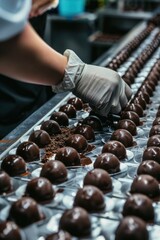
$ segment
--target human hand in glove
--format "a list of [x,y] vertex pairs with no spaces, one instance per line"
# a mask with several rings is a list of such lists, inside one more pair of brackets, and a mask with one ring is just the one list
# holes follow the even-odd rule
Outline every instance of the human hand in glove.
[[78,56],[74,52],[70,50],[65,50],[64,54],[68,59],[68,63],[66,68],[64,78],[60,85],[53,86],[53,92],[59,92],[71,90],[73,94],[80,98],[84,101],[89,103],[92,108],[98,113],[103,116],[107,116],[109,112],[117,114],[125,107],[127,103],[131,96],[131,90],[129,87],[115,71],[102,67],[86,64],[80,60]]

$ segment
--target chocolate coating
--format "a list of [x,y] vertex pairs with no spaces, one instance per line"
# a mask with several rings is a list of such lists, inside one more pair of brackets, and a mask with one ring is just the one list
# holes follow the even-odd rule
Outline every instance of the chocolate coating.
[[83,135],[77,134],[72,134],[74,135],[70,135],[66,141],[66,146],[69,146],[75,149],[80,153],[82,153],[86,151],[88,147],[88,143],[86,139]]
[[149,137],[150,137],[154,135],[160,135],[160,125],[155,125],[153,126],[152,126],[151,130],[150,128]]
[[138,167],[137,172],[138,175],[144,174],[147,174],[152,176],[158,180],[159,182],[160,180],[160,164],[153,160],[147,160],[143,161]]
[[42,168],[40,174],[41,177],[44,177],[48,179],[52,184],[65,182],[67,179],[67,174],[68,174],[67,170],[65,166],[61,161],[55,160],[51,160],[47,162],[42,166]]
[[147,148],[146,148],[143,153],[142,159],[143,161],[146,160],[153,160],[159,163],[160,163],[160,147],[152,146]]
[[136,216],[144,220],[145,221],[149,222],[153,222],[154,220],[154,208],[152,204],[152,200],[148,197],[146,195],[140,194],[134,194],[130,196],[129,196],[125,203],[124,202],[123,210],[122,212],[123,216]]
[[120,160],[124,160],[126,157],[126,151],[125,147],[121,142],[114,140],[110,141],[109,141],[105,143],[102,149],[102,153],[108,152],[113,154]]
[[11,221],[4,221],[0,223],[0,239],[3,240],[22,240],[22,239],[19,227],[13,222]]
[[135,216],[126,216],[128,217],[124,217],[120,222],[116,230],[115,235],[115,240],[123,240],[121,239],[130,240],[149,240],[149,234],[146,227],[146,223],[141,219]]
[[154,198],[159,196],[160,195],[160,191],[159,184],[157,180],[151,176],[146,174],[142,174],[138,176],[136,176],[133,180],[133,181],[131,185],[130,191],[132,194],[136,193],[140,193],[145,195],[149,197],[150,198]]
[[47,132],[50,136],[52,135],[61,133],[61,130],[59,125],[56,121],[52,120],[48,120],[44,121],[41,125],[41,130],[43,130]]
[[125,129],[131,133],[133,137],[134,136],[137,135],[137,129],[135,123],[131,120],[127,119],[123,119],[119,121],[117,125],[117,129]]
[[137,113],[139,117],[143,117],[143,108],[138,104],[131,103],[129,106],[127,106],[125,110],[128,111],[132,111]]
[[149,138],[147,142],[147,147],[155,146],[160,147],[160,134],[158,135],[154,135]]
[[17,155],[21,156],[26,162],[30,162],[34,161],[39,160],[40,154],[40,150],[38,146],[34,143],[30,141],[26,141],[24,142],[23,142],[17,147],[16,154]]
[[102,131],[103,128],[102,125],[101,121],[97,116],[91,115],[89,116],[84,119],[83,118],[82,124],[85,124],[91,126],[94,130],[95,131]]
[[36,130],[32,132],[29,137],[29,141],[31,141],[37,144],[39,148],[43,148],[51,142],[51,140],[50,136],[46,131],[42,130]]
[[105,207],[105,202],[103,194],[98,188],[92,185],[87,185],[78,190],[74,199],[74,206],[78,206],[83,208],[87,210],[89,212],[97,212],[102,211]]
[[61,111],[67,114],[68,118],[76,118],[76,109],[73,105],[69,104],[65,104],[59,108],[59,111]]
[[1,170],[0,173],[0,194],[6,194],[12,191],[13,190],[13,186],[12,181],[10,177],[5,171]]
[[119,160],[114,154],[110,153],[103,153],[98,156],[97,157],[94,163],[94,168],[100,168],[105,170],[109,173],[114,174],[112,173],[116,173],[120,171],[120,162]]
[[80,165],[80,157],[79,153],[76,151],[77,150],[71,147],[63,147],[59,149],[58,150],[56,154],[55,159],[60,161],[63,162],[65,166],[76,166]]
[[83,107],[83,102],[80,98],[74,97],[73,97],[69,99],[67,103],[73,105],[76,109],[77,110],[81,110]]
[[58,111],[60,112],[53,112],[50,118],[50,119],[55,121],[61,126],[68,126],[69,124],[69,119],[66,113],[62,112]]
[[88,125],[79,125],[74,129],[74,133],[76,134],[80,134],[84,136],[88,141],[94,141],[95,139],[95,135],[94,131],[92,127]]
[[152,124],[153,126],[156,125],[160,125],[160,117],[156,117],[158,118],[155,118]]
[[25,227],[31,224],[39,221],[43,219],[44,218],[44,214],[40,211],[36,201],[31,198],[27,197],[23,197],[14,202],[13,202],[10,208],[8,218],[9,220],[13,220],[17,225],[21,227]]
[[46,237],[45,240],[72,240],[72,239],[71,235],[67,232],[62,230],[57,231],[59,232],[53,233],[51,234]]
[[111,136],[110,140],[115,140],[121,142],[126,148],[129,147],[133,146],[133,137],[130,132],[124,129],[118,129],[114,131]]
[[87,185],[91,185],[95,186],[101,190],[102,191],[108,192],[112,190],[112,180],[110,176],[105,170],[96,168],[97,169],[90,170],[85,176],[83,180],[83,184],[84,186]]
[[133,121],[136,125],[137,126],[141,125],[140,124],[140,119],[137,113],[132,111],[124,111],[121,116],[121,119],[129,119]]
[[137,96],[134,100],[134,103],[137,104],[139,104],[142,108],[144,111],[146,108],[146,106],[147,104],[145,100],[142,95]]
[[7,156],[2,160],[1,166],[1,170],[2,169],[6,172],[11,176],[17,176],[26,172],[27,170],[27,166],[25,160],[20,156],[13,154],[11,154]]
[[74,236],[81,237],[90,235],[91,231],[91,221],[89,215],[86,210],[80,207],[73,207],[72,209],[66,210],[65,210],[60,219],[59,224],[59,228],[64,230],[68,232],[72,235]]

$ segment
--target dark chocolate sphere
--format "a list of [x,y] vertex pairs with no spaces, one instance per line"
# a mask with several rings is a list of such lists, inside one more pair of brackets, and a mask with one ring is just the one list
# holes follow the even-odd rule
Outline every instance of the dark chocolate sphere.
[[88,141],[94,141],[95,139],[95,135],[94,131],[92,127],[88,125],[79,125],[74,129],[74,133],[76,134],[80,134],[84,136]]
[[74,97],[73,97],[69,99],[67,103],[73,105],[76,109],[77,110],[81,110],[83,107],[83,102],[80,98]]
[[41,177],[44,177],[48,179],[52,184],[65,182],[67,179],[67,170],[65,166],[61,161],[55,160],[51,160],[47,162],[42,166],[42,168],[40,174]]
[[43,130],[47,132],[50,136],[52,135],[61,133],[61,130],[59,125],[56,121],[52,120],[48,120],[44,121],[41,125],[41,130]]
[[111,136],[110,140],[115,140],[121,142],[126,148],[129,147],[133,146],[133,137],[130,132],[124,129],[118,129],[114,131]]
[[5,171],[1,170],[0,173],[0,194],[6,194],[12,191],[13,189],[12,179],[10,177]]
[[1,169],[8,173],[11,176],[17,176],[26,172],[27,170],[27,166],[25,160],[20,156],[13,154],[11,154],[7,156],[2,160],[1,167]]
[[160,194],[160,190],[158,181],[153,177],[149,175],[145,174],[141,174],[141,175],[135,177],[132,182],[130,190],[131,194],[138,193],[144,194],[145,195],[151,198],[154,198],[159,196]]
[[110,153],[103,153],[98,156],[97,157],[94,163],[94,168],[100,168],[105,170],[109,173],[114,174],[112,173],[116,173],[120,171],[120,162],[119,160],[114,154]]
[[89,212],[97,212],[102,211],[105,207],[105,202],[103,194],[100,189],[92,185],[86,185],[82,188],[78,189],[78,190],[75,196],[74,201],[74,206],[78,206],[83,208],[87,210]]
[[92,127],[94,130],[95,131],[102,131],[103,128],[102,125],[101,121],[97,116],[91,115],[89,116],[84,119],[83,118],[82,124],[88,125]]
[[146,160],[153,160],[159,163],[160,163],[160,147],[152,146],[147,148],[146,148],[143,153],[142,159],[143,161]]
[[25,196],[26,196],[30,197],[34,199],[38,202],[41,202],[50,201],[54,198],[55,194],[55,190],[54,192],[51,182],[46,178],[42,177],[37,177],[35,178],[30,180],[27,184],[25,191]]
[[125,111],[132,111],[137,113],[139,117],[143,117],[143,108],[138,104],[137,104],[132,103],[126,107]]
[[13,202],[10,208],[8,218],[9,220],[13,220],[17,225],[21,227],[25,227],[29,225],[44,219],[44,215],[39,208],[38,204],[37,203],[34,199],[27,197],[23,197],[14,202]]
[[3,240],[22,240],[22,238],[19,227],[13,222],[11,221],[4,221],[0,223],[0,239]]
[[151,130],[150,128],[149,137],[150,137],[154,135],[160,135],[160,125],[155,125],[153,126],[152,126]]
[[68,118],[76,118],[76,109],[73,105],[69,104],[65,104],[59,108],[59,111],[61,111],[67,114]]
[[102,191],[103,191],[107,192],[112,191],[112,180],[109,174],[105,170],[96,168],[97,169],[90,170],[85,176],[83,180],[83,184],[84,186],[87,185],[92,185],[97,187]]
[[80,156],[76,149],[75,149],[71,147],[61,147],[63,148],[59,148],[56,154],[55,159],[60,161],[64,163],[65,166],[79,166],[80,164]]
[[32,132],[29,137],[29,141],[31,141],[37,144],[39,148],[43,148],[51,142],[51,140],[50,136],[46,131],[42,130],[36,130]]
[[149,138],[147,142],[147,147],[155,146],[160,147],[160,134],[158,135],[154,135]]
[[146,227],[146,223],[141,219],[135,216],[126,216],[128,217],[124,217],[120,222],[115,232],[115,240],[149,240],[149,234]]
[[137,170],[137,174],[139,175],[143,174],[147,174],[152,176],[158,180],[159,182],[160,180],[160,164],[153,160],[146,160],[144,161],[138,166]]
[[124,145],[121,142],[114,140],[110,141],[109,141],[105,143],[102,149],[102,153],[108,152],[113,154],[120,160],[124,160],[126,157],[126,149]]
[[91,222],[90,217],[87,211],[84,209],[80,207],[74,207],[71,209],[65,210],[62,215],[59,222],[59,228],[70,233],[71,235],[79,237],[89,236],[91,232]]
[[40,150],[38,146],[34,143],[30,141],[27,141],[20,143],[17,148],[16,153],[18,155],[22,157],[26,162],[30,162],[39,160],[40,154]]
[[86,151],[88,147],[88,143],[86,139],[83,135],[79,134],[72,134],[74,135],[70,135],[66,140],[66,146],[67,146],[71,147],[75,149],[80,153],[82,153]]
[[160,117],[156,117],[158,118],[155,118],[152,124],[153,126],[156,125],[160,125]]
[[135,124],[132,120],[127,119],[123,119],[119,121],[117,125],[117,129],[125,129],[131,133],[133,137],[134,136],[137,135],[137,128]]
[[67,232],[62,230],[58,230],[60,231],[51,234],[46,237],[45,240],[72,240],[72,239],[71,235]]
[[137,104],[139,104],[142,108],[144,111],[146,108],[146,106],[147,104],[145,100],[142,95],[137,96],[134,100],[134,103]]
[[61,126],[68,126],[69,124],[69,119],[66,113],[62,112],[58,111],[60,112],[53,112],[50,118],[50,119],[55,121]]
[[[144,220],[145,221],[149,222],[153,222],[154,220],[154,208],[152,204],[152,200],[148,197],[146,195],[140,194],[134,194],[130,196],[129,196],[124,204],[122,213],[124,217],[125,216],[136,216]],[[147,212],[146,210],[147,208]]]
[[137,126],[141,125],[140,124],[140,119],[137,113],[132,111],[124,111],[123,113],[122,111],[121,119],[129,119],[133,121],[136,125]]

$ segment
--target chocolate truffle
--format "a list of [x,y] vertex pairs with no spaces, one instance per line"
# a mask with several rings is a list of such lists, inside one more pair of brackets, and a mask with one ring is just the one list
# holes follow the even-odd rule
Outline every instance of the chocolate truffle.
[[53,112],[50,118],[50,119],[55,121],[61,126],[68,126],[69,124],[69,119],[66,113],[62,112],[58,111],[60,112]]
[[136,125],[137,126],[141,125],[140,124],[140,119],[137,113],[132,111],[124,111],[123,113],[122,111],[121,119],[129,119],[133,121]]
[[34,143],[30,141],[25,141],[18,145],[16,152],[16,154],[22,157],[26,162],[30,162],[39,160],[40,154],[40,150],[38,146]]
[[115,140],[120,142],[127,148],[133,146],[133,137],[130,132],[124,129],[118,129],[114,131],[111,136],[110,140]]
[[154,135],[160,135],[160,125],[155,125],[153,126],[152,126],[151,130],[150,128],[149,137],[150,137]]
[[44,214],[41,212],[37,203],[34,199],[27,197],[23,197],[14,202],[13,202],[10,208],[8,218],[9,220],[13,220],[17,225],[21,227],[25,227],[29,225],[44,219]]
[[52,186],[51,182],[46,178],[42,177],[36,177],[38,178],[31,179],[27,184],[25,191],[25,196],[26,196],[30,197],[34,199],[38,202],[44,202],[53,200],[55,193]]
[[68,118],[76,118],[76,109],[73,105],[69,104],[65,104],[59,108],[59,111],[61,111],[67,114]]
[[83,107],[83,102],[80,98],[74,97],[73,97],[69,99],[67,103],[73,105],[76,109],[77,110],[81,110]]
[[103,153],[98,156],[97,157],[94,163],[94,168],[100,168],[105,170],[109,173],[111,174],[116,173],[120,171],[120,162],[119,160],[114,154],[110,153]]
[[101,191],[108,192],[112,191],[112,180],[109,174],[105,170],[96,168],[97,169],[90,170],[85,176],[83,180],[83,184],[84,186],[87,185],[92,185],[98,187]]
[[135,177],[132,182],[130,190],[131,194],[138,193],[144,194],[150,198],[152,198],[159,197],[160,193],[160,190],[158,181],[153,177],[149,175],[145,174],[141,174],[141,175]]
[[74,129],[74,133],[76,134],[80,134],[84,136],[88,141],[94,141],[95,139],[95,135],[94,131],[92,127],[88,125],[79,125]]
[[92,127],[94,130],[95,131],[102,131],[103,128],[102,125],[101,121],[97,116],[91,115],[89,116],[84,119],[83,118],[82,124],[88,125]]
[[43,148],[51,142],[51,140],[50,136],[46,131],[42,130],[36,130],[32,132],[29,137],[29,141],[31,141],[37,144],[39,148]]
[[86,139],[83,135],[79,134],[72,134],[74,135],[70,135],[66,140],[66,146],[67,146],[71,147],[75,149],[80,153],[82,153],[86,151],[88,147],[88,143]]
[[147,142],[147,147],[154,146],[160,147],[160,134],[158,135],[154,135],[149,138]]
[[57,151],[56,156],[55,154],[55,159],[60,161],[64,163],[65,166],[79,166],[80,164],[80,156],[76,149],[75,149],[71,147],[61,147],[63,148],[59,148]]
[[22,157],[14,154],[11,154],[7,156],[2,160],[1,166],[1,170],[2,169],[7,172],[10,176],[17,176],[21,174],[26,173],[27,169],[27,167],[26,163]]
[[60,231],[51,234],[46,237],[45,240],[72,240],[72,239],[71,235],[67,232],[62,230],[58,230]]
[[160,117],[156,117],[158,118],[155,118],[152,124],[153,126],[156,125],[160,125]]
[[105,143],[102,149],[102,153],[108,152],[113,154],[120,160],[124,160],[126,157],[126,151],[125,147],[121,142],[114,140],[110,141],[109,141]]
[[145,100],[142,96],[143,95],[141,95],[137,96],[134,100],[134,103],[137,104],[139,104],[143,109],[144,111],[146,108],[146,106],[147,104]]
[[3,240],[22,240],[22,239],[19,227],[13,222],[11,221],[4,221],[0,223],[0,239]]
[[42,166],[42,168],[40,174],[41,177],[45,177],[46,178],[53,184],[65,182],[67,179],[67,170],[65,166],[61,161],[55,160],[51,160],[47,162]]
[[13,190],[13,186],[12,181],[10,177],[6,172],[1,170],[0,173],[0,194],[6,194],[12,191]]
[[117,125],[117,129],[125,129],[131,133],[133,137],[134,136],[137,135],[137,129],[135,123],[131,120],[127,119],[123,119],[119,121]]
[[92,185],[86,185],[82,188],[78,189],[78,190],[75,196],[74,201],[74,206],[78,206],[83,208],[87,210],[89,212],[98,212],[104,210],[105,206],[105,202],[103,194],[100,189]]
[[153,222],[154,220],[154,208],[152,204],[152,200],[148,197],[146,195],[140,194],[134,194],[130,196],[129,196],[125,203],[124,202],[123,210],[122,212],[123,216],[136,216],[144,220],[145,221],[149,222]]
[[132,103],[126,107],[125,111],[132,111],[137,113],[139,117],[143,117],[143,108],[138,104],[137,104]]
[[138,166],[137,170],[137,174],[139,175],[143,174],[147,174],[152,176],[158,180],[159,182],[160,180],[160,164],[153,160],[146,160],[144,161]]
[[56,121],[52,120],[48,120],[44,121],[41,125],[41,130],[44,130],[45,131],[51,136],[55,134],[57,134],[61,133],[61,130],[59,125]]
[[90,217],[87,211],[84,209],[80,207],[74,207],[71,209],[65,210],[60,219],[59,224],[59,228],[70,233],[70,234],[74,236],[81,237],[89,236],[91,232],[91,222]]
[[149,240],[149,233],[148,233],[145,221],[135,216],[126,216],[128,217],[124,217],[120,222],[115,232],[115,240]]
[[144,150],[142,158],[143,162],[145,160],[153,160],[159,163],[160,165],[160,147],[152,146],[153,147],[149,147]]

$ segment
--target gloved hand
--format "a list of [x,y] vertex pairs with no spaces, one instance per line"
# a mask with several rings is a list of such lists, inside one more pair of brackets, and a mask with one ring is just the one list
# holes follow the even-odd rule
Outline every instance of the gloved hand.
[[68,63],[66,68],[64,78],[60,85],[53,86],[53,92],[59,92],[71,90],[73,94],[80,98],[84,101],[89,103],[92,108],[98,113],[103,116],[107,116],[109,112],[117,114],[125,107],[127,103],[131,96],[131,90],[127,84],[122,80],[118,73],[112,70],[102,67],[86,64],[80,60],[78,56],[74,52],[70,50],[65,50],[64,54],[68,59]]
[[32,0],[32,7],[30,13],[30,17],[34,17],[40,15],[51,8],[53,8],[57,7],[57,6],[59,2],[59,0]]

